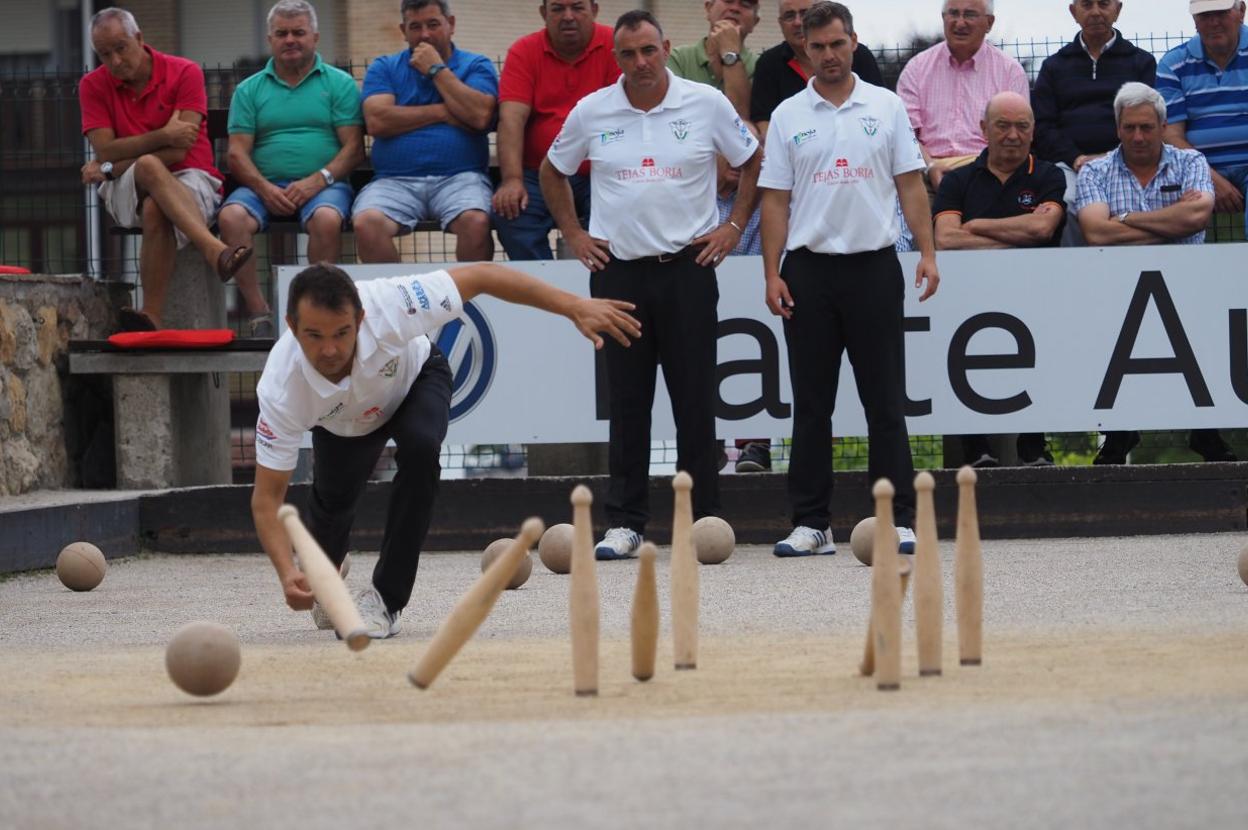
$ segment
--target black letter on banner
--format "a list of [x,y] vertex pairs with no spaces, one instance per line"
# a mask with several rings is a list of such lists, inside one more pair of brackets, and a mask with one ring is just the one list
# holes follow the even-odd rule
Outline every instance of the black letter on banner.
[[[1010,369],[1030,369],[1035,367],[1036,350],[1033,336],[1025,324],[1014,316],[997,311],[973,316],[959,327],[951,340],[948,358],[948,369],[951,385],[959,400],[969,408],[982,414],[1000,415],[1013,413],[1029,407],[1032,401],[1026,390],[1006,399],[992,399],[982,396],[971,387],[966,373],[975,370]],[[979,332],[991,328],[999,328],[1012,335],[1018,345],[1017,353],[1008,355],[968,355],[966,351],[973,336]]]
[[[932,414],[933,408],[931,398],[919,401],[914,401],[909,398],[907,389],[904,410],[905,417],[920,417]],[[903,324],[905,333],[918,332],[930,332],[930,317],[905,318]]]
[[[783,419],[791,417],[791,407],[780,400],[780,360],[778,344],[769,327],[760,321],[746,318],[720,320],[716,334],[719,339],[733,335],[746,335],[756,339],[761,355],[756,359],[729,361],[717,366],[716,379],[716,417],[727,420],[743,420],[765,410],[772,418]],[[762,395],[759,399],[742,404],[730,404],[724,401],[719,392],[725,380],[734,375],[757,374],[761,381]]]
[[[1157,271],[1142,272],[1131,302],[1094,408],[1113,409],[1123,380],[1126,374],[1183,374],[1194,403],[1197,407],[1213,407],[1214,403],[1161,272]],[[1170,358],[1131,358],[1150,299],[1155,303],[1168,339],[1175,356]]]
[[1232,386],[1237,396],[1243,403],[1248,404],[1248,309],[1230,310],[1230,361]]

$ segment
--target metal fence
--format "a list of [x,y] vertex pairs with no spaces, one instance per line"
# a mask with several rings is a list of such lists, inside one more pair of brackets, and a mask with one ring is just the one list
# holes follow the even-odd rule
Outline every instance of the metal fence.
[[[108,214],[91,205],[78,173],[86,158],[77,95],[78,74],[36,71],[12,71],[0,76],[0,264],[23,266],[37,273],[87,273],[104,280],[137,284],[139,237],[114,233]],[[442,462],[449,475],[520,474],[526,470],[526,450],[517,444],[445,448]],[[255,375],[234,375],[231,380],[236,480],[248,481],[254,468]],[[292,233],[257,237],[256,260],[262,287],[272,299],[274,265],[303,262],[299,239]],[[205,68],[209,109],[226,109],[238,83],[261,68],[261,63]],[[454,260],[453,240],[442,233],[417,233],[403,238],[399,247],[404,261],[417,263]],[[1196,458],[1186,447],[1186,434],[1152,433],[1133,457],[1139,461],[1182,461]],[[1041,38],[996,43],[1019,60],[1033,80],[1044,58],[1063,47],[1069,40]],[[1096,450],[1096,435],[1083,433],[1050,437],[1058,463],[1088,463]],[[919,42],[877,49],[876,55],[887,83],[893,87],[905,63],[926,44]],[[840,469],[866,468],[866,439],[837,440],[835,462]],[[913,437],[916,465],[935,468],[944,462],[941,436]],[[1134,35],[1132,41],[1157,55],[1188,40],[1188,35],[1146,35]],[[1210,241],[1244,239],[1242,217],[1216,217]],[[657,472],[670,469],[676,460],[673,442],[654,442],[651,458]],[[230,325],[241,333],[245,324],[234,286],[226,286]],[[772,439],[773,463],[778,471],[787,468],[788,440]],[[215,149],[220,169],[225,169],[226,141],[219,140]],[[368,65],[360,63],[341,67],[361,80]],[[343,245],[345,261],[356,259],[350,234]],[[1246,447],[1244,435],[1232,436],[1242,455]],[[736,455],[730,442],[726,449],[727,470]],[[387,475],[388,459],[383,458],[378,475]],[[496,243],[497,260],[506,258]]]

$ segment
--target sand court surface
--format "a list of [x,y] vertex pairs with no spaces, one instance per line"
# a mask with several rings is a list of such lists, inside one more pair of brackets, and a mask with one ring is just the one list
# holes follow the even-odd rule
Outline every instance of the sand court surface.
[[[918,679],[911,600],[907,600],[902,690],[884,694],[857,674],[869,604],[871,572],[848,555],[779,561],[763,548],[740,548],[725,565],[702,567],[701,648],[697,671],[673,672],[667,599],[667,549],[659,553],[663,629],[656,679],[643,685],[629,677],[628,610],[637,563],[599,563],[603,639],[599,698],[574,698],[567,624],[567,580],[537,565],[523,589],[505,592],[481,630],[427,692],[412,688],[405,677],[442,618],[479,572],[476,554],[426,555],[401,635],[356,654],[285,607],[267,560],[259,556],[144,557],[115,561],[94,592],[72,595],[47,571],[0,582],[0,824],[16,827],[334,827],[405,823],[436,827],[839,826],[855,823],[921,827],[1241,827],[1248,762],[1248,589],[1236,576],[1237,535],[985,542],[985,666],[958,667],[952,600],[952,542],[942,542],[946,604],[944,677]],[[243,641],[242,670],[231,688],[215,699],[195,700],[176,689],[164,673],[164,645],[181,624],[198,618],[230,625]],[[348,583],[363,586],[376,558],[357,554]]]

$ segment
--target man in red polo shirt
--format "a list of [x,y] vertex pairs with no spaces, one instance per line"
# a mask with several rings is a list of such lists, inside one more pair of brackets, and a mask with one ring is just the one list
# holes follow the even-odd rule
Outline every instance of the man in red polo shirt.
[[[551,260],[549,236],[555,224],[541,192],[538,175],[541,164],[571,109],[581,98],[615,82],[621,73],[613,55],[613,29],[595,23],[599,4],[593,0],[543,0],[540,10],[546,28],[520,38],[510,47],[501,73],[497,148],[502,181],[493,198],[494,224],[508,257],[513,260]],[[584,222],[588,220],[590,191],[587,163],[570,178],[578,214]]]
[[161,328],[161,314],[177,250],[193,243],[225,282],[251,254],[250,247],[228,246],[213,235],[208,225],[220,204],[223,175],[215,168],[206,130],[207,99],[202,69],[193,62],[159,52],[145,45],[133,15],[123,9],[109,8],[94,15],[91,28],[92,45],[102,65],[82,78],[79,91],[83,130],[97,157],[82,167],[83,184],[99,184],[100,198],[116,222],[125,227],[143,227],[143,240],[139,264],[144,299],[141,309],[122,309],[121,328],[129,332]]

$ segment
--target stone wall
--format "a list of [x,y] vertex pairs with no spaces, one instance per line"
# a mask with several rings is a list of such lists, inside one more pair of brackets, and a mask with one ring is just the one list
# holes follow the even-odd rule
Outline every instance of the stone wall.
[[102,338],[113,324],[107,289],[92,280],[78,277],[16,277],[0,275],[0,496],[20,494],[39,489],[106,485],[112,459],[99,457],[111,453],[111,406],[106,388],[101,392],[88,381],[69,380],[67,362],[69,339]]

